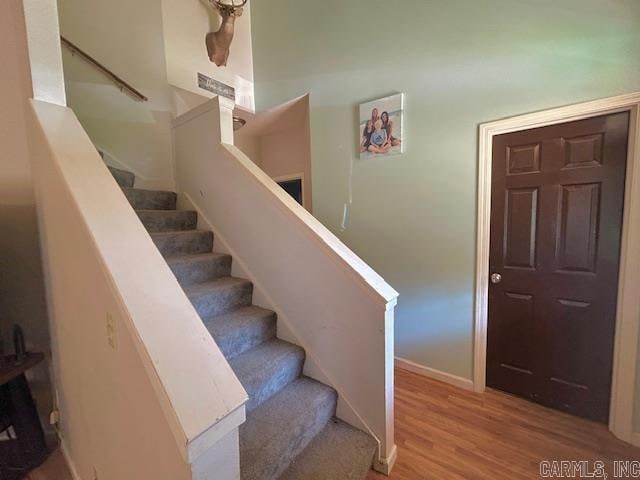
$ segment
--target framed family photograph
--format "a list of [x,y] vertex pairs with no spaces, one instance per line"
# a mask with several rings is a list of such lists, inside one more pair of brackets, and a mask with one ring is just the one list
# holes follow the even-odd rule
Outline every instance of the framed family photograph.
[[403,153],[403,120],[404,94],[399,93],[389,96],[360,104],[359,113],[359,127],[360,137],[359,150],[361,159],[398,154]]

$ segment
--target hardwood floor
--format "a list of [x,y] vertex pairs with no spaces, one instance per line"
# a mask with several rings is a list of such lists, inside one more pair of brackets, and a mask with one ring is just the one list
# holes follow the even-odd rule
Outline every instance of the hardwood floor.
[[640,460],[640,450],[618,440],[602,425],[555,411],[497,391],[488,391],[482,394],[470,392],[396,368],[396,441],[398,448],[398,459],[390,478],[373,472],[366,480],[410,480],[435,479],[458,480],[485,479],[489,480],[510,479],[540,479],[539,462],[543,460],[603,460],[612,479],[612,460]]
[[[603,460],[609,470],[609,478],[613,478],[610,468],[613,460],[640,460],[640,449],[632,447],[614,438],[605,426],[542,407],[497,391],[478,394],[470,392],[396,368],[396,442],[399,450],[397,463],[389,478],[372,472],[367,480],[424,480],[429,479],[464,480],[539,479],[539,461],[544,460]],[[62,455],[58,450],[37,470],[29,474],[26,480],[71,480]]]

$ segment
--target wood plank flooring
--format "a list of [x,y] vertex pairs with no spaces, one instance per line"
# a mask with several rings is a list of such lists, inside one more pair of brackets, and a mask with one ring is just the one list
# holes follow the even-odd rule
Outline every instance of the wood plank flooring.
[[[429,479],[464,480],[539,479],[539,461],[544,460],[603,460],[609,468],[613,459],[627,459],[640,460],[640,449],[632,447],[614,438],[607,430],[605,426],[557,412],[496,391],[479,394],[470,392],[402,370],[396,369],[396,441],[399,451],[398,460],[390,478],[372,472],[367,480],[424,480]],[[37,470],[29,474],[28,480],[71,480],[62,455],[58,450]]]
[[396,441],[398,448],[398,460],[390,477],[371,472],[367,480],[414,480],[431,479],[462,480],[539,479],[539,461],[544,460],[603,460],[612,479],[612,460],[640,460],[640,450],[618,440],[602,425],[552,410],[500,392],[490,390],[482,394],[470,392],[396,368]]

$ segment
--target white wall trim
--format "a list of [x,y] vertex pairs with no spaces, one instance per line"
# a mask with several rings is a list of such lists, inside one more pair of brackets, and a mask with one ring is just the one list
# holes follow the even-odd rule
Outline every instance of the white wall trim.
[[479,125],[478,195],[475,296],[474,369],[474,389],[479,392],[484,391],[486,384],[486,353],[488,302],[490,212],[492,157],[492,142],[495,135],[584,119],[596,116],[626,111],[630,112],[630,128],[620,266],[615,340],[613,376],[609,429],[619,438],[628,442],[632,442],[637,350],[640,325],[640,225],[640,166],[640,92],[637,92],[518,116]]
[[293,174],[283,175],[281,176],[273,177],[273,179],[276,183],[289,181],[296,180],[301,180],[301,187],[302,207],[307,208],[305,197],[305,178],[304,173],[295,173]]
[[474,385],[472,380],[429,367],[422,365],[416,363],[401,357],[395,356],[395,364],[396,368],[405,370],[430,378],[446,383],[465,390],[474,390]]
[[389,476],[396,463],[398,455],[398,450],[396,444],[394,444],[387,458],[374,457],[373,469],[378,472],[382,473],[387,476]]
[[77,471],[77,469],[70,455],[65,441],[61,438],[60,445],[60,449],[73,479],[74,480],[81,480],[81,478]]

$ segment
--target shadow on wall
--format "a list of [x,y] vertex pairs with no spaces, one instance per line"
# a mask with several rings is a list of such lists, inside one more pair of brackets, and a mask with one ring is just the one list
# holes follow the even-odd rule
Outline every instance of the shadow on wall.
[[[13,325],[20,325],[24,331],[28,350],[44,352],[47,359],[51,358],[46,300],[40,251],[38,240],[38,229],[35,205],[3,205],[0,209],[0,226],[2,233],[0,237],[0,327],[4,341],[5,353],[13,353],[12,335]],[[48,361],[30,370],[27,375],[48,440],[52,442],[56,441],[55,433],[49,425],[48,416],[53,408],[53,397],[49,375]]]

